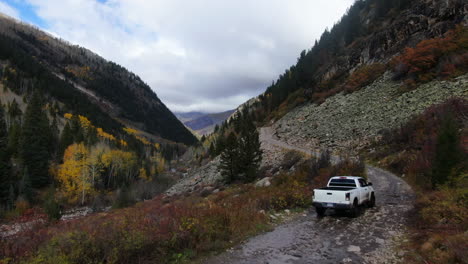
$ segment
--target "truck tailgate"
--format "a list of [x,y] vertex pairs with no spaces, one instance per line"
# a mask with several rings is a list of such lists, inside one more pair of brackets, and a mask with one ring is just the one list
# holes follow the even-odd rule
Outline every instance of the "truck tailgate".
[[347,204],[350,202],[346,200],[345,194],[351,191],[347,190],[345,191],[331,190],[327,190],[315,189],[314,192],[314,202],[319,203],[323,203],[338,204],[336,203],[342,204],[346,203]]

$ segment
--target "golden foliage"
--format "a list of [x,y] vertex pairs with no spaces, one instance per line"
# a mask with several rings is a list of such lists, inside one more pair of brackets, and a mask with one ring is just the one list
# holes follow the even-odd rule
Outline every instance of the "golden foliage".
[[[109,133],[105,132],[102,128],[98,127],[95,127],[92,123],[87,117],[80,115],[78,115],[79,122],[81,127],[86,130],[94,129],[95,128],[99,137],[105,140],[113,141],[117,141],[116,137]],[[73,118],[73,114],[69,113],[65,113],[64,116],[66,119],[70,120]],[[119,142],[124,146],[127,146],[126,142],[124,141]]]
[[145,168],[140,168],[139,173],[139,178],[147,181],[151,181],[151,177],[150,176],[149,177]]
[[65,151],[64,156],[64,163],[60,165],[56,176],[57,180],[60,184],[60,190],[62,195],[71,203],[76,203],[81,198],[83,204],[85,195],[93,190],[93,184],[89,176],[88,167],[89,163],[88,156],[89,154],[83,143],[70,145]]
[[[149,146],[153,145],[148,139],[142,136],[138,136],[142,133],[141,132],[135,129],[127,127],[123,128],[123,129],[127,134],[132,135],[138,140],[144,144],[145,145]],[[159,144],[155,143],[154,146],[157,149],[159,149]]]
[[69,113],[65,113],[64,115],[64,119],[65,118],[69,120],[71,120],[73,116],[73,114]]
[[138,131],[135,129],[126,127],[122,129],[124,130],[124,131],[129,134],[132,135],[138,134]]
[[114,141],[117,139],[111,134],[107,133],[101,128],[96,128],[96,130],[98,134],[98,136],[104,139],[105,140]]

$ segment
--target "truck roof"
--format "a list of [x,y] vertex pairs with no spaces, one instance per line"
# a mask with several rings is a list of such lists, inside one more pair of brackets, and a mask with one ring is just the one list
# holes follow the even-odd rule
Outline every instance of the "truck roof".
[[363,177],[357,176],[335,176],[331,177],[331,179],[364,179]]

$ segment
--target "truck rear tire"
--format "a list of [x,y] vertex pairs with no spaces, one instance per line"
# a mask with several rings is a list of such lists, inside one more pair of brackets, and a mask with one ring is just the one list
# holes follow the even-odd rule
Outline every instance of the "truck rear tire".
[[356,217],[360,214],[359,213],[360,210],[358,201],[355,199],[353,203],[353,207],[351,209],[351,217],[355,218]]
[[375,202],[376,202],[374,193],[372,193],[371,196],[370,201],[369,199],[368,206],[369,208],[373,208],[375,206]]
[[318,207],[314,208],[316,209],[316,212],[318,217],[323,217],[325,214],[326,208]]

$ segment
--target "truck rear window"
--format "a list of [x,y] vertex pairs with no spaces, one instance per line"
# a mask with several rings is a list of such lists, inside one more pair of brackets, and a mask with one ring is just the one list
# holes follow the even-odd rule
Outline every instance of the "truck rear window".
[[330,187],[356,187],[355,180],[351,179],[332,179],[329,184]]

